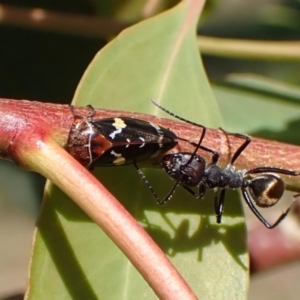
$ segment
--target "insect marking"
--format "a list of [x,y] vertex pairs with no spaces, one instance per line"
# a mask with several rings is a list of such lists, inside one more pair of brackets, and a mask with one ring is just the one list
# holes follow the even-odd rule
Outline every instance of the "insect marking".
[[125,122],[120,118],[114,118],[114,123],[112,124],[116,129],[116,130],[112,132],[109,136],[113,139],[114,139],[116,135],[121,133],[123,128],[127,127],[126,126]]
[[115,156],[116,158],[117,159],[113,160],[113,164],[117,165],[121,165],[125,163],[125,161],[126,161],[124,157],[122,157],[122,154],[116,153],[113,149],[111,152],[111,155]]
[[150,125],[155,128],[155,129],[158,133],[159,135],[163,135],[161,129],[161,127],[157,125],[150,122]]
[[117,165],[121,165],[125,163],[126,161],[124,157],[122,157],[115,159],[113,162],[113,164]]
[[89,161],[90,161],[88,165],[89,167],[92,163],[92,154],[91,143],[94,132],[94,130],[92,124],[89,122],[85,121],[86,125],[87,123],[88,128],[85,132],[87,135],[88,133],[88,143],[85,145],[88,149],[89,157]]
[[160,135],[157,142],[160,148],[163,148],[163,137],[165,136],[161,135]]
[[141,137],[138,138],[144,143],[142,144],[141,145],[139,148],[141,148],[145,146],[145,139]]
[[126,140],[128,144],[127,143],[126,148],[128,148],[131,141],[131,140],[127,138]]
[[111,152],[111,156],[112,155],[116,157],[121,157],[122,155],[118,153],[116,153],[113,149]]
[[157,124],[150,123],[153,128],[155,128],[155,129],[157,132],[159,136],[158,140],[157,141],[158,144],[160,148],[163,148],[163,140],[164,136],[160,126],[156,125]]

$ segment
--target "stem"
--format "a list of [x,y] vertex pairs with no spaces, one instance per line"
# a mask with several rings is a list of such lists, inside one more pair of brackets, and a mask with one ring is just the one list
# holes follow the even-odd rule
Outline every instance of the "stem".
[[[113,35],[117,34],[130,25],[113,20],[90,16],[51,12],[46,10],[35,8],[31,9],[21,8],[5,5],[0,5],[0,13],[1,17],[0,22],[4,24],[34,29],[38,30],[49,31],[93,38],[109,38]],[[300,41],[262,41],[250,40],[228,39],[202,36],[198,36],[198,44],[202,54],[212,55],[224,57],[249,59],[270,60],[270,61],[277,60],[300,61]]]
[[202,54],[213,55],[215,56],[228,57],[235,59],[248,59],[265,60],[272,61],[276,60],[280,61],[284,60],[289,61],[300,61],[300,41],[266,41],[248,40],[244,40],[221,38],[217,38],[201,36],[198,39],[198,45],[200,49]]
[[38,172],[49,179],[70,197],[92,220],[96,222],[123,252],[146,280],[160,299],[197,299],[193,292],[159,247],[155,244],[151,238],[137,222],[124,208],[119,201],[107,191],[95,177],[64,150],[53,138],[58,137],[61,142],[63,136],[67,137],[73,117],[69,106],[48,104],[44,105],[39,102],[3,100],[0,103],[0,149],[2,156],[9,157],[21,166]]
[[[28,152],[28,157],[24,157],[32,168],[48,178],[71,198],[93,221],[97,223],[131,261],[155,292],[160,299],[196,299],[195,295],[179,273],[162,251],[152,239],[129,213],[125,209],[117,199],[107,191],[103,185],[87,170],[71,157],[63,149],[53,142],[48,141],[42,146],[38,143],[41,150],[35,158]],[[43,165],[38,162],[43,161]]]
[[[62,105],[21,100],[0,99],[0,155],[15,162],[25,168],[37,171],[51,180],[76,202],[115,242],[130,259],[161,298],[174,298],[174,293],[180,295],[181,299],[193,299],[194,296],[184,281],[163,254],[135,221],[124,209],[118,201],[104,189],[100,183],[85,169],[81,166],[60,147],[66,144],[73,117],[70,107],[66,105]],[[262,166],[271,166],[294,170],[300,170],[300,147],[257,138],[253,138],[249,146],[236,161],[235,167],[246,169]],[[201,132],[199,128],[185,123],[143,114],[98,109],[95,118],[123,116],[139,118],[169,128],[179,136],[193,141],[197,143]],[[220,164],[224,166],[228,163],[230,155],[241,145],[241,139],[230,135],[229,143],[221,130],[208,129],[202,145],[220,152],[221,157]],[[300,183],[297,177],[284,178],[290,189],[300,192]],[[250,230],[249,239],[250,248],[253,254],[257,253],[257,240],[263,240],[256,235]],[[194,148],[187,143],[181,142],[177,148],[171,151],[184,151],[193,152]],[[86,116],[88,109],[84,107],[77,107],[76,112]],[[199,154],[210,162],[210,155],[199,150]],[[272,231],[268,230],[268,237],[278,234],[277,228]],[[281,259],[273,260],[267,267],[282,260],[285,256],[281,254]],[[161,291],[161,282],[165,282],[168,290]],[[299,257],[300,253],[297,248],[292,258]],[[266,267],[256,262],[256,270]],[[187,294],[182,296],[176,287]],[[283,222],[278,230],[284,226],[288,222]],[[263,231],[259,223],[259,233]],[[82,182],[78,191],[78,182]],[[271,249],[279,247],[272,245]]]
[[119,33],[129,25],[116,21],[97,17],[62,13],[54,12],[38,8],[26,9],[28,8],[22,8],[6,5],[0,5],[0,22],[3,24],[40,30],[83,36],[93,38],[108,38]]
[[[73,119],[73,116],[69,105],[62,105],[22,100],[18,100],[0,99],[0,156],[17,162],[22,165],[24,162],[19,161],[15,154],[8,150],[11,146],[10,142],[16,133],[24,125],[19,119],[35,121],[41,129],[44,125],[44,131],[49,131],[53,139],[61,146],[65,146]],[[277,167],[291,170],[300,171],[300,147],[293,145],[252,137],[251,143],[239,157],[235,164],[237,169],[247,169],[265,166]],[[170,129],[178,136],[188,139],[197,143],[202,130],[195,126],[182,122],[139,113],[134,113],[111,110],[96,109],[96,114],[93,118],[122,117],[130,117],[142,119]],[[232,153],[240,146],[241,141],[238,137],[230,136],[228,140],[222,131],[214,129],[208,129],[202,145],[220,153],[220,165],[224,166],[228,163]],[[300,183],[297,177],[288,177],[284,179],[290,190],[300,192]],[[187,143],[180,141],[178,146],[172,150],[172,152],[181,151],[193,152],[194,147]],[[199,154],[209,162],[212,157],[205,151],[199,150]],[[88,109],[84,107],[77,107],[76,112],[83,115],[87,115]],[[13,123],[11,128],[7,125]],[[155,164],[151,167],[157,167]]]

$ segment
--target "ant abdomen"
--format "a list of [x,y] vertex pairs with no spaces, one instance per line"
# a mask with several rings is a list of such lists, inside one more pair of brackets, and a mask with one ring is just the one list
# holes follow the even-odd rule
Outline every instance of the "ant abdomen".
[[265,174],[251,179],[248,186],[250,194],[257,206],[262,207],[270,207],[274,205],[279,201],[283,194],[285,189],[284,183],[282,179],[278,176],[274,174]]

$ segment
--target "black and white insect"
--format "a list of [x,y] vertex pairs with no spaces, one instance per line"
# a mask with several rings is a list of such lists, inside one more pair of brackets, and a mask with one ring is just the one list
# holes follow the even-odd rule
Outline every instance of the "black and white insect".
[[86,117],[81,116],[74,113],[74,108],[72,108],[74,119],[69,135],[67,146],[68,152],[83,165],[89,168],[108,166],[117,166],[131,164],[135,164],[140,161],[154,157],[175,147],[178,142],[177,136],[171,130],[146,121],[134,118],[124,117],[118,117],[94,119],[95,111],[92,106],[88,105],[90,110]]
[[[138,162],[162,155],[171,149],[177,146],[179,140],[194,144],[186,139],[179,137],[171,130],[150,122],[135,118],[126,117],[98,118],[94,118],[96,112],[92,106],[88,104],[89,112],[85,117],[74,113],[74,106],[71,107],[74,118],[68,138],[67,149],[70,154],[83,165],[89,168],[109,166],[117,166],[133,164],[141,176],[142,174],[137,164]],[[203,129],[201,136],[203,140],[205,134],[206,128],[201,125],[197,125]],[[211,150],[201,146],[198,146],[203,149],[212,152]],[[179,117],[182,121],[190,122]]]
[[[261,214],[258,210],[255,205],[262,207],[270,207],[278,203],[285,190],[285,184],[279,174],[291,176],[299,176],[299,172],[273,167],[259,167],[248,170],[235,170],[234,163],[245,149],[251,143],[251,138],[245,135],[236,133],[229,133],[223,130],[225,134],[237,137],[245,140],[233,155],[228,165],[224,169],[217,165],[219,158],[219,153],[204,147],[201,144],[204,137],[203,132],[202,133],[193,153],[187,152],[182,152],[164,155],[160,163],[162,168],[172,179],[176,181],[169,193],[162,201],[158,198],[156,194],[153,194],[158,204],[165,204],[170,200],[179,184],[198,199],[203,199],[207,189],[220,190],[220,194],[215,196],[214,205],[217,223],[221,223],[225,199],[226,188],[235,189],[241,189],[242,194],[244,199],[255,216],[269,229],[276,227],[286,216],[290,210],[291,206],[284,212],[279,217],[274,224],[270,224]],[[204,158],[197,154],[199,148],[209,151],[213,154],[211,162],[207,165]],[[159,105],[154,102],[154,104],[167,113],[179,119],[182,119]],[[198,187],[198,193],[194,192],[190,187]],[[198,124],[184,120],[189,123],[198,126]]]

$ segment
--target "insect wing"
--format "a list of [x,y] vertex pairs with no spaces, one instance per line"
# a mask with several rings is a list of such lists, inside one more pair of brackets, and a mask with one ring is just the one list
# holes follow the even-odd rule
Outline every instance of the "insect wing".
[[[131,118],[106,118],[108,119],[93,120],[92,123],[99,133],[104,136],[111,143],[111,147],[106,151],[100,155],[94,156],[93,166],[111,166],[129,164],[153,157],[161,152],[164,152],[176,146],[177,144],[177,136],[170,130],[142,120]],[[94,140],[92,140],[91,148],[94,149],[93,146]]]
[[100,156],[111,147],[111,143],[98,131],[92,123],[86,120],[81,118],[75,117],[74,121],[71,128],[67,145],[67,149],[71,155],[83,165],[86,166],[91,166],[92,163],[95,156]]

